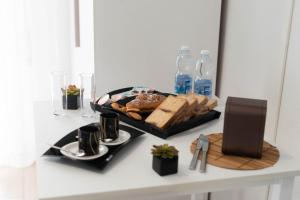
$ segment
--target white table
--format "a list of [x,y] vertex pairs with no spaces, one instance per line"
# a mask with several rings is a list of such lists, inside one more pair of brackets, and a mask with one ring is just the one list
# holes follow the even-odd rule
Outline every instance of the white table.
[[[147,133],[139,138],[131,145],[127,147],[114,158],[104,171],[99,171],[88,168],[84,168],[84,166],[72,165],[72,161],[64,160],[54,157],[40,157],[48,148],[47,143],[54,143],[71,131],[81,126],[95,121],[93,119],[80,117],[79,111],[69,111],[67,116],[63,117],[56,117],[51,114],[51,105],[47,102],[40,102],[35,104],[35,120],[37,151],[37,169],[38,195],[39,199],[64,200],[85,200],[138,198],[150,195],[154,196],[192,194],[192,198],[196,199],[198,193],[218,191],[259,185],[274,184],[281,184],[280,200],[290,200],[294,181],[294,177],[300,175],[300,160],[281,150],[281,156],[279,162],[274,166],[266,169],[253,171],[239,171],[224,169],[208,165],[206,174],[199,173],[199,163],[196,171],[192,171],[188,170],[192,155],[189,150],[191,142],[198,137],[200,133],[215,133],[222,132],[223,116],[219,119],[206,124],[189,131],[184,132],[164,140]],[[177,174],[161,177],[152,170],[152,157],[150,150],[153,144],[163,144],[167,143],[177,147],[179,151],[179,166]]]

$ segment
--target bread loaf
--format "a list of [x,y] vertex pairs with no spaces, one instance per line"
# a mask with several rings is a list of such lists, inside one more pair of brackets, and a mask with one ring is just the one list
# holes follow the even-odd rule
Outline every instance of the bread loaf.
[[181,98],[186,100],[188,102],[188,106],[181,115],[180,113],[173,123],[174,124],[180,123],[181,122],[186,121],[191,118],[194,114],[194,110],[196,109],[198,105],[198,101],[194,94],[190,94],[186,95],[178,95],[177,98]]
[[208,101],[206,105],[210,111],[211,110],[214,109],[217,105],[218,104],[216,99],[212,99],[208,100]]
[[158,127],[159,128],[166,128],[177,116],[179,114],[187,107],[188,107],[188,103],[186,99],[181,98],[177,98],[171,95],[170,95],[158,106],[156,110],[155,110],[146,118],[145,122],[152,124]]

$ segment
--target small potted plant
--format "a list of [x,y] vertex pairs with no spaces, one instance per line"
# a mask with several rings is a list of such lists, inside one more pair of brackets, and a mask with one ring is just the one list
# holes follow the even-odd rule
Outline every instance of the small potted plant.
[[178,151],[174,146],[170,146],[167,144],[163,144],[163,145],[156,146],[158,145],[153,145],[153,149],[151,149],[151,152],[153,156],[153,161],[152,166],[153,170],[157,172],[160,176],[168,175],[177,173],[178,165]]
[[[61,89],[63,94],[62,98],[63,102],[63,107],[64,109],[68,109],[75,110],[79,108],[80,98],[80,89],[75,86],[77,85],[69,85],[66,92],[65,89]],[[67,104],[66,102],[67,100]]]

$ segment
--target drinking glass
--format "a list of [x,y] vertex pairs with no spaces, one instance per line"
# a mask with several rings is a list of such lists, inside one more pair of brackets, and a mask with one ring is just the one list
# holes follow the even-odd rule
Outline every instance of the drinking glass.
[[93,110],[92,109],[90,105],[91,102],[95,103],[96,99],[95,94],[96,90],[94,74],[92,73],[81,73],[80,75],[79,73],[80,83],[80,102],[81,116],[84,117],[96,117],[95,111]]
[[53,114],[57,116],[61,116],[65,115],[64,107],[65,108],[67,108],[67,104],[66,106],[67,100],[67,94],[66,96],[67,88],[67,75],[65,72],[59,71],[55,71],[51,73],[51,98]]

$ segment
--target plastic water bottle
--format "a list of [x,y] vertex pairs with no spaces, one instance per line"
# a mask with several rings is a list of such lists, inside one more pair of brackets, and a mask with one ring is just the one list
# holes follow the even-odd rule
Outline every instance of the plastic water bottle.
[[207,96],[210,98],[212,95],[212,70],[210,64],[210,52],[207,50],[201,50],[200,57],[197,62],[196,65],[194,80],[194,93]]
[[194,62],[189,47],[185,46],[182,46],[177,57],[176,62],[177,70],[175,80],[175,93],[180,94],[186,94],[192,91],[192,87],[193,71]]

